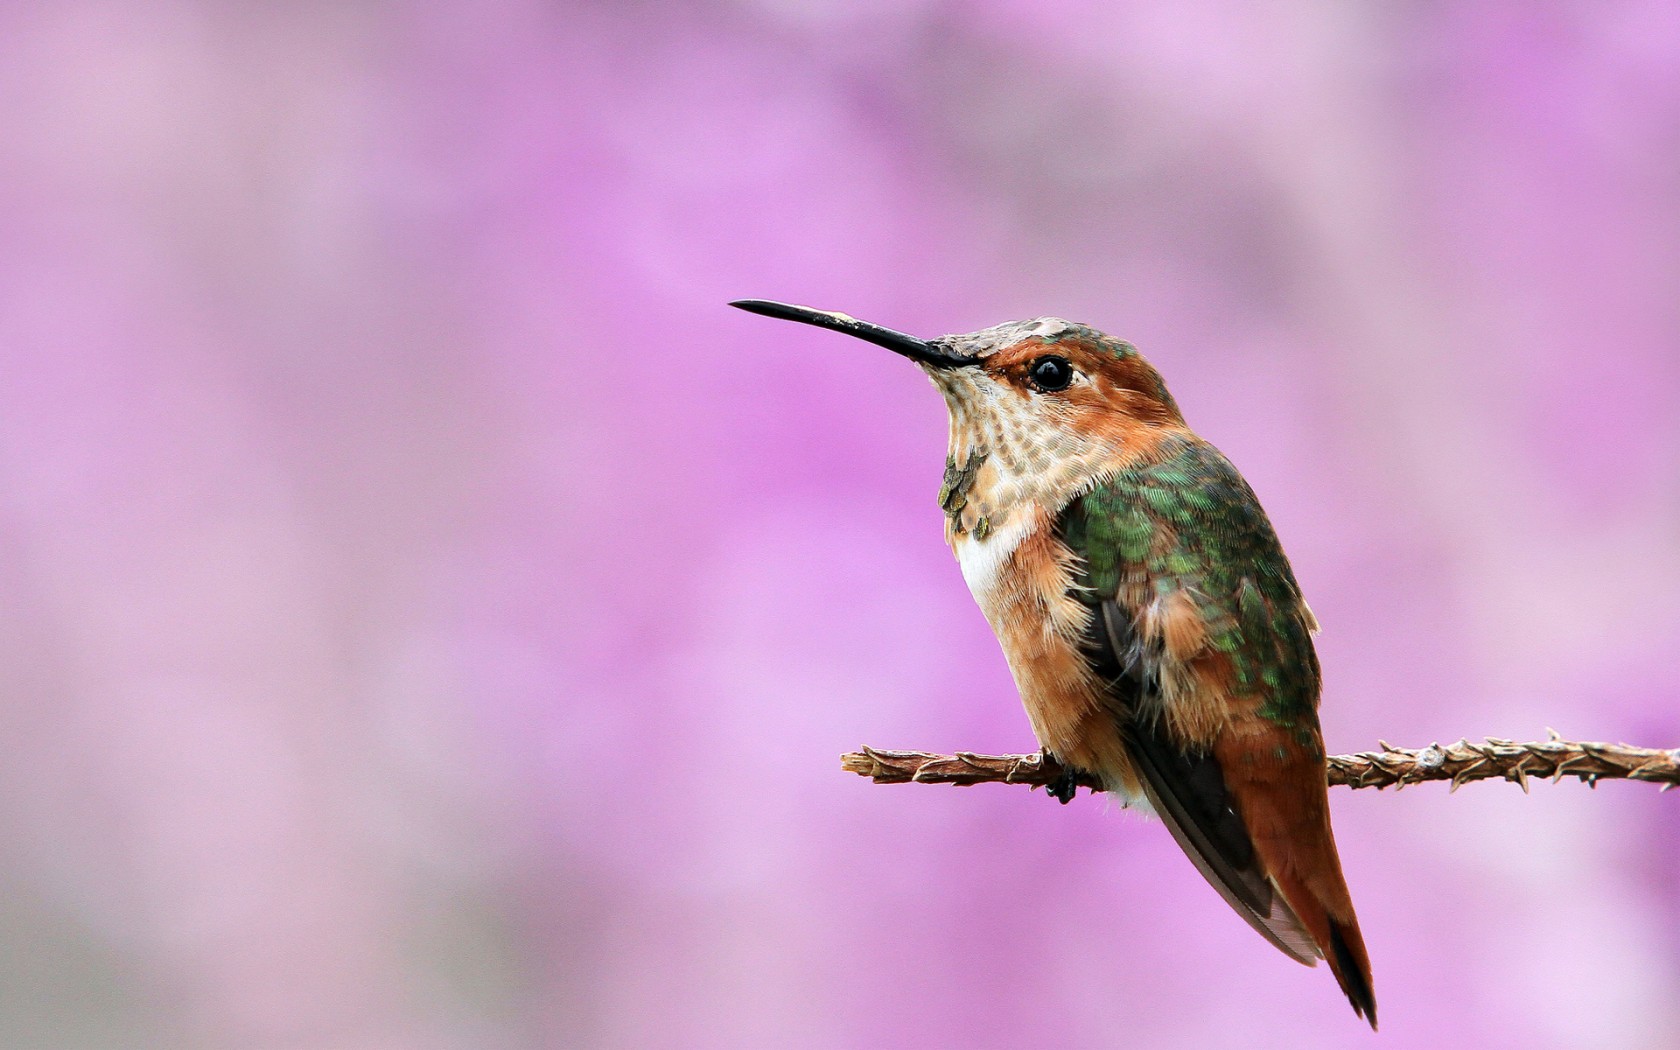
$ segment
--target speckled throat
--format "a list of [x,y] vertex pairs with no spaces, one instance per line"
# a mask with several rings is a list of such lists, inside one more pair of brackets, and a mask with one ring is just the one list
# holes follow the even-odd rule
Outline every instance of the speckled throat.
[[949,449],[938,501],[953,536],[971,535],[980,541],[1012,521],[1022,508],[1035,505],[1053,513],[1112,466],[1121,451],[1116,441],[1077,436],[1035,420],[1024,404],[998,392],[991,384],[976,380],[967,369],[930,373],[930,378],[945,397],[950,417]]

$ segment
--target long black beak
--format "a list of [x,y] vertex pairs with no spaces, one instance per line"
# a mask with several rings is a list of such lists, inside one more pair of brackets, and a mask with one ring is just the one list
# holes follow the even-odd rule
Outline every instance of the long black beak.
[[845,314],[815,310],[807,307],[762,300],[733,300],[729,305],[764,316],[794,321],[841,332],[887,348],[911,359],[933,367],[948,368],[974,364],[978,358],[954,354],[937,345],[897,331],[856,319]]

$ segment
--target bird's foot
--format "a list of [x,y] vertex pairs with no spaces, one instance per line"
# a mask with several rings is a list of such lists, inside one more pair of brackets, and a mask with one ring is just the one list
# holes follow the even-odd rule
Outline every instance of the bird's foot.
[[[1061,774],[1045,786],[1046,793],[1064,805],[1072,801],[1079,786],[1077,772],[1070,767],[1063,765]],[[1041,762],[1053,762],[1060,764],[1059,760],[1047,750],[1042,750],[1041,755]]]

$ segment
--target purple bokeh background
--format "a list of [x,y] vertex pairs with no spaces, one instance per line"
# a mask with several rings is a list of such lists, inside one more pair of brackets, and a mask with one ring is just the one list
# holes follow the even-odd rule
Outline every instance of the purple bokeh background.
[[[1680,26],[1673,4],[987,3],[255,4],[163,2],[12,4],[0,12],[0,701],[0,1045],[51,1048],[1342,1046],[1367,1040],[1326,973],[1291,966],[1221,905],[1159,828],[1085,798],[1064,809],[1021,789],[876,788],[838,771],[836,754],[860,744],[1009,751],[1033,746],[1000,654],[939,537],[944,410],[926,382],[887,352],[725,309],[742,295],[810,302],[927,335],[1051,313],[1133,339],[1163,371],[1192,423],[1243,467],[1277,524],[1324,630],[1326,740],[1334,751],[1494,734],[1680,743]],[[1371,950],[1388,1045],[1655,1046],[1680,1023],[1680,802],[1639,784],[1334,793],[1339,841]]]

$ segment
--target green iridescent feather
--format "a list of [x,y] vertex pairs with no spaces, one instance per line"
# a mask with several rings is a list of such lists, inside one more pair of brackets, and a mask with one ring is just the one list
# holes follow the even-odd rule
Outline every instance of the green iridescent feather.
[[1120,471],[1064,509],[1057,526],[1061,538],[1083,561],[1074,594],[1091,605],[1118,596],[1124,580],[1143,580],[1154,596],[1188,593],[1202,614],[1211,646],[1231,658],[1237,694],[1263,693],[1262,715],[1279,723],[1313,728],[1321,674],[1302,609],[1300,589],[1274,531],[1251,488],[1225,457],[1205,441],[1172,439],[1151,462]]

